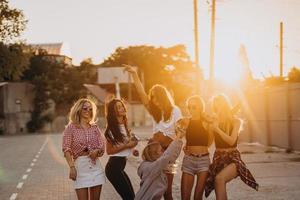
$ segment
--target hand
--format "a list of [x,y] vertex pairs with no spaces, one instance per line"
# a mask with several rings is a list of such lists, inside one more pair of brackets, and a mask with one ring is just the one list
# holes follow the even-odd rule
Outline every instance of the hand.
[[189,152],[187,148],[186,147],[185,145],[183,148],[184,155],[185,154],[189,154]]
[[71,168],[70,166],[69,178],[73,180],[74,182],[76,179],[77,175],[77,171],[75,167],[73,165]]
[[101,157],[104,155],[104,149],[100,149],[102,150],[98,150],[98,155],[96,156]]
[[95,161],[97,159],[99,150],[98,149],[96,150],[90,151],[89,155],[88,156],[92,159],[90,160]]
[[131,74],[133,74],[137,73],[135,68],[133,66],[124,64],[122,66],[126,67],[124,69],[124,71],[126,71]]
[[134,149],[133,152],[132,152],[135,157],[138,157],[139,155],[139,151],[136,149]]
[[187,118],[182,118],[184,119],[180,119],[176,124],[175,127],[176,137],[180,139],[184,137],[186,133],[186,129],[187,129],[189,123],[189,119]]
[[136,146],[138,143],[139,142],[131,140],[127,143],[126,142],[126,146],[129,148],[132,148]]

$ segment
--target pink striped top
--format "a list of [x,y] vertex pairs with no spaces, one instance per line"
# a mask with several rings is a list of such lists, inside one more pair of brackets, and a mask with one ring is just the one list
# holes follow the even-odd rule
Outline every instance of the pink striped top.
[[84,150],[90,151],[98,149],[103,152],[105,148],[105,141],[99,128],[96,124],[91,125],[91,127],[87,129],[83,129],[83,128],[72,123],[68,125],[67,126],[63,133],[62,150],[64,153],[68,151],[70,152],[73,157],[73,159],[76,159]]

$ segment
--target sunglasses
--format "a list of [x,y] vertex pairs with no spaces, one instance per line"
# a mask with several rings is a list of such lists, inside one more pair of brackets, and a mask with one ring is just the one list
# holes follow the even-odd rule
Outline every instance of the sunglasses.
[[92,111],[92,108],[90,107],[82,107],[82,110],[87,111]]

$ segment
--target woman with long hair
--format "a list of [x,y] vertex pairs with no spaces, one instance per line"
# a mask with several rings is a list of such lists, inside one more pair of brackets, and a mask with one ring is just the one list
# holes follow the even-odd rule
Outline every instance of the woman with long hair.
[[187,107],[191,117],[186,131],[186,144],[184,148],[184,152],[185,154],[182,163],[181,193],[181,199],[186,200],[190,200],[192,191],[194,184],[194,180],[196,176],[197,180],[194,192],[194,200],[202,200],[206,179],[208,175],[208,171],[210,163],[209,153],[208,148],[211,144],[213,140],[213,136],[211,131],[210,124],[204,112],[205,110],[205,105],[203,100],[200,96],[196,95],[188,98],[187,103]]
[[123,199],[129,200],[133,200],[135,196],[134,190],[130,180],[128,176],[124,170],[127,162],[127,157],[134,151],[133,149],[138,143],[137,139],[130,131],[128,127],[127,114],[125,105],[122,100],[118,99],[113,99],[108,102],[106,109],[106,113],[107,125],[105,135],[107,141],[106,146],[107,154],[110,156],[105,168],[105,173],[108,179],[121,197]]
[[[158,84],[153,86],[149,91],[149,95],[147,95],[140,80],[136,71],[132,66],[125,65],[125,71],[129,72],[133,78],[136,88],[142,102],[152,117],[153,119],[153,131],[154,135],[151,141],[159,141],[163,149],[167,149],[169,145],[175,137],[175,125],[182,117],[180,109],[175,105],[173,99],[170,94],[168,90],[163,86]],[[173,199],[172,194],[172,186],[174,175],[176,172],[176,164],[171,162],[165,170],[167,176],[168,182],[168,187],[164,196],[165,199]]]
[[226,184],[233,179],[239,176],[244,183],[258,191],[258,184],[255,180],[251,173],[247,168],[245,164],[241,159],[240,153],[237,148],[238,136],[241,129],[241,121],[234,113],[228,97],[222,94],[214,97],[212,103],[212,109],[215,115],[215,118],[212,127],[214,133],[214,137],[216,149],[213,158],[213,162],[210,166],[209,171],[209,176],[207,179],[205,187],[205,196],[208,197],[211,191],[215,189],[216,197],[217,200],[227,200]]
[[95,124],[97,108],[94,102],[89,99],[81,98],[71,108],[69,116],[69,123],[63,133],[62,149],[67,162],[70,168],[69,178],[73,180],[76,193],[79,200],[99,200],[101,192],[102,184],[104,184],[106,180],[103,168],[102,167],[98,158],[104,154],[105,145],[105,141],[100,131],[99,127]]

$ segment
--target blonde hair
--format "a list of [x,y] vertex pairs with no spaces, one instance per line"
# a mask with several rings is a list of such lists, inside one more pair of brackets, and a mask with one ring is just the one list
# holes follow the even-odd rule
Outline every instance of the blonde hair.
[[77,125],[81,124],[80,123],[80,116],[83,105],[87,102],[91,105],[92,109],[91,118],[89,122],[91,124],[97,123],[96,122],[97,107],[96,104],[90,99],[84,98],[80,98],[82,99],[77,100],[74,104],[70,110],[69,117],[69,123],[73,123]]
[[233,108],[229,99],[225,94],[220,94],[213,97],[212,104],[212,108],[213,112],[222,116],[223,118],[223,123],[220,128],[224,130],[225,132],[229,132],[231,127],[233,126],[234,120],[235,118],[239,119],[236,117],[235,116],[233,112],[232,113]]
[[160,143],[158,142],[150,142],[144,149],[142,153],[142,159],[146,161],[152,162],[158,159],[160,155],[158,155],[157,150],[157,149],[160,145]]

